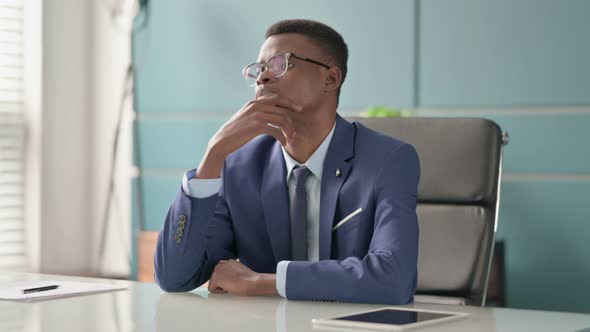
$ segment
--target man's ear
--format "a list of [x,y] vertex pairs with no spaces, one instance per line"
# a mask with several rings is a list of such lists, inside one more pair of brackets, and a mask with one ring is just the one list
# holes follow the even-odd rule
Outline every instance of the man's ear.
[[337,90],[340,88],[342,81],[342,72],[339,67],[334,66],[329,69],[328,70],[325,77],[325,91],[330,91]]

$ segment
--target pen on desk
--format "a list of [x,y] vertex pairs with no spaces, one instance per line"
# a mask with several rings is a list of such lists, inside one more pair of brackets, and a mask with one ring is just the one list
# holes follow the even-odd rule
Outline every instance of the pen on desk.
[[34,293],[44,291],[57,289],[60,286],[58,285],[49,285],[51,286],[47,286],[35,288],[26,289],[22,290],[22,293],[25,294]]

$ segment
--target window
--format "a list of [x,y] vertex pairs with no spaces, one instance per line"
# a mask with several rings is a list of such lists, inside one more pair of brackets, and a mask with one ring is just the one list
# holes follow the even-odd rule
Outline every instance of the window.
[[24,0],[0,0],[0,269],[24,270],[30,265],[27,261],[25,234],[25,157],[25,88],[24,24]]

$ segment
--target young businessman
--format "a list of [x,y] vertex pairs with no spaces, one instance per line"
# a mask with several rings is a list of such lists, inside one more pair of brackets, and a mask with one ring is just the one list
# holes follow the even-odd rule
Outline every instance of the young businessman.
[[295,300],[332,300],[373,303],[402,304],[412,302],[417,280],[418,228],[416,213],[416,197],[420,171],[417,153],[411,145],[373,131],[357,123],[349,123],[337,114],[339,92],[347,71],[348,49],[342,37],[331,28],[318,22],[306,20],[287,20],[276,23],[268,29],[256,63],[245,67],[243,75],[255,88],[256,97],[241,108],[212,138],[198,168],[187,172],[159,235],[155,259],[155,277],[161,288],[169,292],[190,291],[209,280],[209,290],[215,293],[228,292],[241,295],[278,295]]

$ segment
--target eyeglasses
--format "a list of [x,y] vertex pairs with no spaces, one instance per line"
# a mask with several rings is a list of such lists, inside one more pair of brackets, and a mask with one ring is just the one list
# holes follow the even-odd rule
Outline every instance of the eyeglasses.
[[294,66],[294,64],[288,61],[293,58],[312,63],[329,69],[330,66],[320,62],[304,57],[298,56],[293,53],[288,52],[288,53],[277,54],[269,58],[267,62],[255,63],[249,65],[244,68],[242,72],[243,76],[250,86],[255,86],[258,78],[265,70],[268,70],[270,75],[276,78],[283,76],[287,71],[290,68]]

